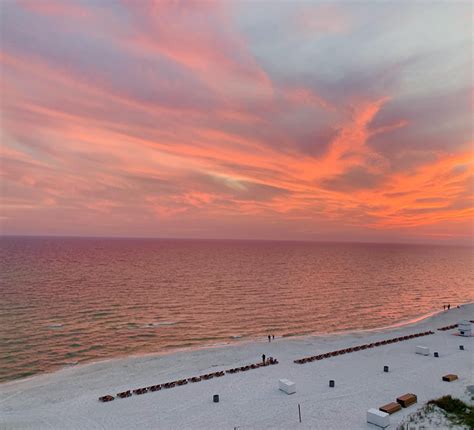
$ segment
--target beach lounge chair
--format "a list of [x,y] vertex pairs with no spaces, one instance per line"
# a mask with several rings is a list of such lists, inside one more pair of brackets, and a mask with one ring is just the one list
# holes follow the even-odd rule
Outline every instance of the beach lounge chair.
[[99,401],[104,402],[108,402],[114,400],[114,397],[110,395],[104,395],[106,396],[99,397]]
[[380,411],[390,414],[392,414],[402,409],[400,404],[395,402],[391,402],[391,403],[385,405],[379,408]]
[[396,399],[399,404],[404,408],[405,408],[413,404],[417,403],[417,397],[416,395],[411,393],[408,393],[401,396]]
[[447,382],[451,382],[458,379],[458,376],[454,374],[447,374],[442,377],[442,380]]

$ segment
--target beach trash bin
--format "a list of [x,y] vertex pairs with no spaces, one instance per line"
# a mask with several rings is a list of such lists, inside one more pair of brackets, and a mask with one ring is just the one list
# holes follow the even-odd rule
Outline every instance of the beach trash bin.
[[213,397],[213,401],[214,403],[218,403],[219,401],[219,396],[218,394],[214,394]]
[[293,382],[289,380],[284,378],[279,380],[279,389],[286,393],[287,394],[292,394],[296,392],[296,384]]
[[437,358],[439,357],[439,353],[438,352],[434,352],[434,357],[438,357]]
[[390,417],[388,413],[379,410],[374,408],[367,410],[367,422],[375,425],[379,427],[384,428],[388,427],[390,424]]
[[383,371],[384,369],[384,372],[388,373],[389,371],[389,366],[384,366]]
[[333,380],[329,380],[329,387],[335,387],[335,381]]
[[463,345],[459,345],[459,349],[462,350],[464,350],[464,346]]

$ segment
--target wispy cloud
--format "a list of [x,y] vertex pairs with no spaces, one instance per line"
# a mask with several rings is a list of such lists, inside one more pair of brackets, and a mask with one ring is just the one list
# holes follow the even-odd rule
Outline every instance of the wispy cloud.
[[471,240],[473,208],[472,85],[470,60],[471,30],[465,17],[471,4],[370,4],[364,5],[279,2],[265,3],[150,1],[23,1],[3,3],[1,18],[1,168],[2,230],[7,233],[95,234],[212,237],[252,237],[298,239],[375,240]]

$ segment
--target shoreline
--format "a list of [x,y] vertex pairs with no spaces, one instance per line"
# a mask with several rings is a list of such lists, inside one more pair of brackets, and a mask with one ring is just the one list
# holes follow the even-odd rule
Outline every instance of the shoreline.
[[[65,365],[51,371],[47,371],[31,375],[24,378],[18,378],[0,382],[0,388],[5,385],[30,380],[41,377],[46,377],[61,372],[85,367],[103,363],[113,363],[115,361],[119,362],[130,359],[151,358],[156,358],[185,353],[191,353],[198,351],[214,350],[220,348],[237,347],[255,343],[267,343],[267,340],[260,337],[249,337],[245,338],[236,338],[229,341],[198,345],[146,353],[139,353],[123,355],[88,361],[81,363]],[[314,332],[306,334],[285,335],[276,337],[274,341],[289,340],[300,340],[316,338],[326,338],[346,336],[350,336],[359,337],[364,334],[388,332],[395,329],[409,327],[447,312],[447,310],[439,310],[426,313],[416,317],[385,326],[363,329],[352,329],[333,332]],[[474,301],[469,301],[459,304],[460,307],[474,305]],[[451,310],[457,309],[454,306]]]
[[[474,303],[469,303],[445,312],[441,311],[403,327],[327,335],[278,338],[273,341],[241,342],[219,347],[175,352],[164,355],[148,354],[134,357],[116,358],[66,368],[55,372],[7,382],[0,385],[0,427],[8,429],[27,428],[118,428],[187,428],[191,429],[250,428],[291,428],[298,424],[302,429],[373,428],[364,420],[367,409],[380,406],[407,392],[418,394],[418,406],[433,398],[446,394],[462,397],[466,386],[473,383],[473,364],[474,337],[464,338],[454,335],[455,331],[437,331],[441,327],[474,317]],[[278,359],[279,364],[184,386],[113,401],[105,404],[98,401],[98,397],[109,394],[115,396],[119,392],[223,370],[258,362],[262,354]],[[432,335],[300,365],[293,363],[295,359],[321,353],[430,329]],[[281,377],[296,381],[298,391],[290,397],[278,390],[278,381]],[[414,349],[417,344],[426,345],[432,351],[439,351],[439,358],[416,355]],[[398,423],[415,410],[417,406],[404,409],[391,416],[392,425]],[[448,373],[459,374],[459,380],[452,383],[441,382],[441,376]],[[302,424],[295,422],[295,406],[301,404],[304,420]],[[220,394],[221,402],[217,405],[212,402],[212,394]],[[328,379],[336,379],[336,388],[328,388]],[[390,374],[382,371],[383,365],[390,365]],[[461,342],[466,347],[463,352],[458,348]]]

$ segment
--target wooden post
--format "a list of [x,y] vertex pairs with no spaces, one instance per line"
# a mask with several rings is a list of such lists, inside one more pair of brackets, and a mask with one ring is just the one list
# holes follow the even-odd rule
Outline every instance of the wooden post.
[[299,421],[300,423],[302,422],[301,415],[301,411],[300,404],[298,404],[299,417]]

